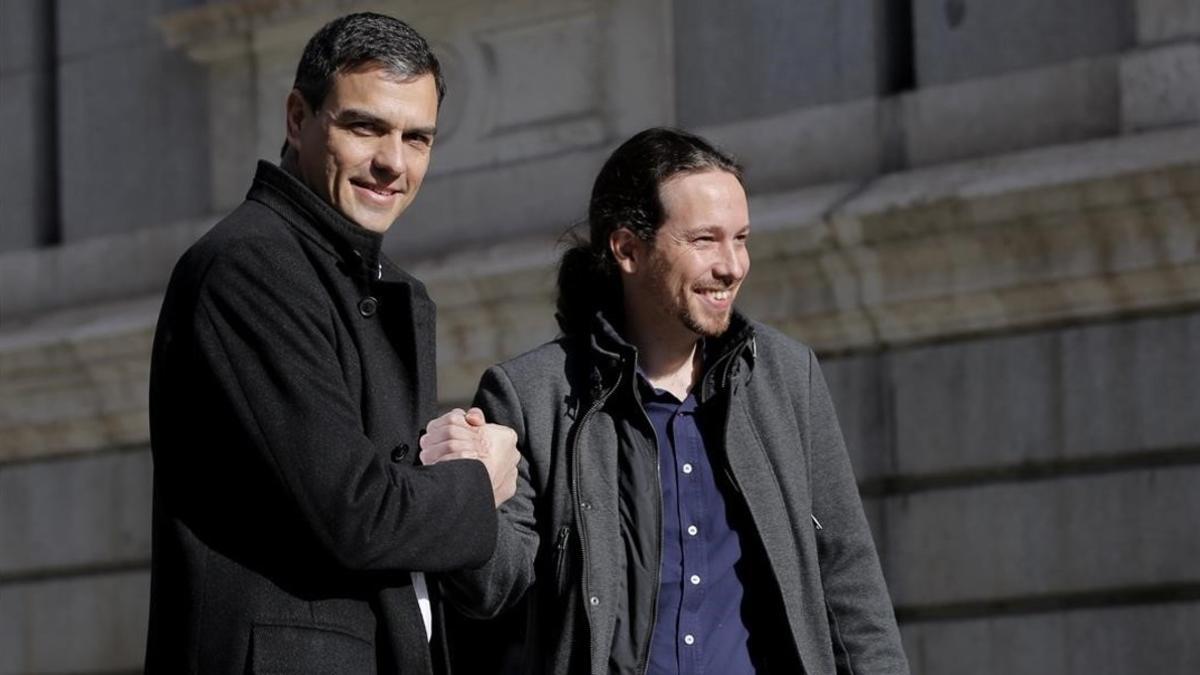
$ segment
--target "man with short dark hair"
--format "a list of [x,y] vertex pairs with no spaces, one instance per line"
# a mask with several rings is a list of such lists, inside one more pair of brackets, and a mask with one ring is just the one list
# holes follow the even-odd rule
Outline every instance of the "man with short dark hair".
[[652,128],[635,136],[614,151],[596,178],[589,209],[590,239],[565,252],[560,269],[558,305],[561,338],[486,371],[476,401],[488,418],[515,429],[524,459],[516,497],[503,506],[498,550],[484,568],[452,574],[447,589],[453,603],[475,618],[493,617],[525,598],[528,621],[520,673],[743,674],[758,673],[908,673],[895,619],[828,391],[812,350],[734,311],[733,303],[749,269],[749,215],[740,166],[694,134]]
[[[440,614],[422,574],[479,565],[492,555],[496,536],[496,507],[514,494],[518,459],[511,431],[483,423],[477,412],[452,411],[419,432],[435,411],[434,308],[421,283],[382,256],[382,236],[415,198],[428,166],[444,86],[437,61],[421,36],[400,20],[365,12],[335,20],[316,33],[306,46],[286,108],[286,143],[280,168],[261,161],[245,202],[195,244],[176,265],[162,308],[153,351],[150,400],[151,441],[155,471],[151,606],[146,671],[164,673],[430,673],[439,660],[429,646]],[[454,460],[421,467],[417,446]]]

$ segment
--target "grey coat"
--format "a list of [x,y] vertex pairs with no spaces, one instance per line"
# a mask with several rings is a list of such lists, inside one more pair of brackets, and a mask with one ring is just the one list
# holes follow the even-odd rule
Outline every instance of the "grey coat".
[[381,256],[381,237],[346,220],[293,177],[262,162],[246,201],[194,245],[178,263],[167,291],[155,337],[151,378],[150,423],[154,470],[153,558],[146,670],[153,673],[429,673],[434,665],[408,572],[441,571],[484,562],[493,552],[496,518],[490,482],[482,463],[457,461],[430,467],[416,466],[418,434],[435,409],[434,307],[421,284]]
[[[637,405],[634,375],[636,352],[600,317],[592,335],[559,339],[486,371],[476,399],[490,419],[515,428],[525,460],[517,496],[504,505],[497,550],[485,568],[448,578],[446,586],[456,604],[475,617],[493,616],[518,602],[529,587],[527,632],[521,673],[641,673],[653,623],[661,522],[652,429]],[[711,400],[723,411],[723,468],[744,499],[781,604],[782,623],[805,673],[903,674],[908,670],[893,612],[829,394],[812,351],[776,331],[737,316],[724,338],[709,342],[705,374],[696,392],[702,405]]]

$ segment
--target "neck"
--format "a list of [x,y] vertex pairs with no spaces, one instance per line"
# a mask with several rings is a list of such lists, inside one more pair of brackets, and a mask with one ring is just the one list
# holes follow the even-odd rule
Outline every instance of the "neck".
[[681,400],[685,398],[697,379],[702,365],[698,346],[700,337],[680,326],[672,326],[672,321],[664,321],[660,312],[653,316],[642,316],[627,305],[626,314],[627,339],[638,349],[638,362],[644,374],[654,387],[668,391]]
[[279,164],[280,168],[302,182],[304,182],[300,174],[296,151],[289,146],[284,152]]

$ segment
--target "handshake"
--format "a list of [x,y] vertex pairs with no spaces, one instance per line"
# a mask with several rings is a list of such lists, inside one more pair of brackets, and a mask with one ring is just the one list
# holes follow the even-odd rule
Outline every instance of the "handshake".
[[425,466],[444,461],[467,459],[481,460],[487,470],[493,491],[494,501],[497,507],[515,494],[520,455],[516,448],[517,435],[510,427],[486,422],[483,412],[476,407],[466,411],[456,408],[429,422],[420,441],[420,460]]

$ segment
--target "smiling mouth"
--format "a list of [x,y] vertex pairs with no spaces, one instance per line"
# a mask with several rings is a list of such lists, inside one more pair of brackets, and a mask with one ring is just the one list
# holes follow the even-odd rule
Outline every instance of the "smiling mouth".
[[723,302],[727,301],[733,297],[733,291],[730,289],[699,289],[697,292],[701,295],[718,302]]
[[381,197],[391,197],[400,193],[400,191],[386,186],[382,186],[355,181],[351,181],[352,184],[357,187],[372,193]]

